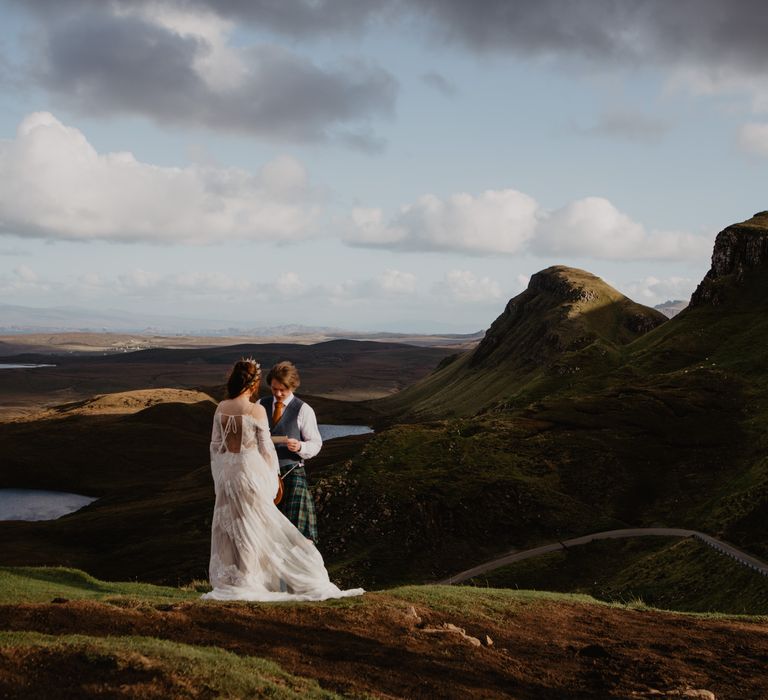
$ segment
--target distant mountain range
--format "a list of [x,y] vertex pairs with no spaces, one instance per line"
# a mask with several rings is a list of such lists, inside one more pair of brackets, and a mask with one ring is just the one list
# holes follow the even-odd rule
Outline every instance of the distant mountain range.
[[328,327],[313,327],[293,324],[263,327],[247,327],[219,319],[195,318],[129,312],[117,309],[95,310],[76,307],[58,307],[40,308],[15,305],[0,304],[0,333],[5,334],[40,332],[99,332],[162,333],[218,336],[241,335],[277,336],[339,333],[341,329]]
[[689,302],[684,300],[668,300],[661,304],[655,305],[654,308],[662,313],[670,319],[687,307]]
[[0,304],[0,335],[82,332],[89,333],[122,333],[211,337],[247,336],[264,338],[310,336],[317,336],[323,339],[341,338],[394,339],[417,335],[439,335],[443,337],[474,339],[482,336],[483,330],[464,334],[461,327],[448,324],[437,324],[432,320],[377,324],[376,330],[366,331],[352,331],[338,327],[291,324],[264,326],[239,325],[227,320],[138,313],[117,309],[96,310],[69,306],[43,308],[4,304]]

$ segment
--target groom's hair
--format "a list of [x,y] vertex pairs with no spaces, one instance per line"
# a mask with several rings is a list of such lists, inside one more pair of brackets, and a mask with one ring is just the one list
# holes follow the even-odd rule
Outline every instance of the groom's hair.
[[259,364],[253,360],[249,359],[246,359],[236,362],[231,371],[227,383],[227,390],[228,398],[234,398],[240,395],[244,391],[252,387],[259,381],[261,373]]
[[298,370],[292,362],[288,361],[280,361],[272,367],[267,375],[266,381],[269,386],[273,379],[283,384],[292,391],[300,386],[300,378]]

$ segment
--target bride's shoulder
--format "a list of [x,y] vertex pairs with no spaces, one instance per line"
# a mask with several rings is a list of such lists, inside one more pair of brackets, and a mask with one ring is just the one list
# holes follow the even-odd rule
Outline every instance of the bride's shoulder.
[[264,420],[267,416],[265,408],[258,402],[251,405],[250,415],[258,420]]

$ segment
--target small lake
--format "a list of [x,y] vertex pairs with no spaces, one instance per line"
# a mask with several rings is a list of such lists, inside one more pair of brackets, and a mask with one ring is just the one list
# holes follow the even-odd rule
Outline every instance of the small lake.
[[57,365],[51,364],[18,364],[0,363],[0,370],[5,369],[25,369],[29,368],[50,367],[54,367]]
[[345,425],[319,424],[318,427],[323,441],[351,435],[360,435],[375,432],[369,426],[357,425]]
[[19,520],[30,521],[53,520],[78,510],[96,500],[95,498],[70,493],[40,490],[18,489],[0,489],[0,520]]

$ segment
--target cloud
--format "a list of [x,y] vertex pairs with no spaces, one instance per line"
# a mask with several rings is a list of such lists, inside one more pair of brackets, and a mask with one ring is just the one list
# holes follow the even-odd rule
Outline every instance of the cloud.
[[222,19],[215,6],[192,13],[185,4],[162,2],[106,5],[78,10],[70,2],[70,12],[55,12],[40,19],[42,30],[36,53],[28,68],[28,77],[77,112],[92,115],[142,115],[161,123],[203,127],[295,142],[336,141],[366,150],[380,148],[380,139],[370,134],[369,120],[389,116],[393,112],[398,86],[392,75],[380,67],[362,60],[349,58],[323,67],[291,50],[272,44],[242,46],[231,43],[232,22]]
[[453,97],[457,94],[457,89],[454,83],[449,80],[443,75],[433,70],[422,75],[421,79],[424,84],[434,89],[445,97]]
[[18,266],[10,273],[0,274],[0,292],[7,302],[7,298],[14,294],[23,293],[45,292],[49,288],[47,284],[42,281],[36,271],[26,265],[23,264]]
[[768,123],[751,123],[742,126],[739,132],[738,140],[741,148],[748,153],[763,157],[768,157]]
[[594,125],[584,128],[580,128],[577,130],[587,135],[600,136],[638,142],[654,143],[660,141],[670,129],[669,124],[662,119],[636,112],[624,111],[619,110],[605,113],[601,115]]
[[20,123],[15,140],[0,142],[0,178],[5,184],[0,190],[0,233],[48,239],[207,243],[235,239],[282,241],[306,238],[318,214],[316,197],[302,164],[287,155],[266,163],[256,175],[240,169],[193,166],[184,168],[159,166],[140,162],[129,152],[99,154],[79,130],[66,126],[48,112],[30,114]]
[[416,203],[404,207],[388,222],[380,209],[355,209],[351,216],[351,224],[347,234],[347,243],[358,246],[383,247],[414,251],[457,251],[480,255],[499,252],[509,254],[520,251],[531,236],[536,225],[537,204],[533,198],[514,190],[487,190],[477,196],[464,193],[455,194],[445,199],[429,194],[421,196]]
[[542,209],[532,197],[515,190],[489,190],[477,196],[464,193],[441,199],[433,195],[425,195],[388,218],[380,208],[359,208],[352,211],[345,239],[348,245],[422,252],[445,251],[479,256],[531,253],[544,257],[584,257],[619,260],[649,259],[668,260],[684,260],[706,258],[711,252],[713,237],[674,231],[647,231],[645,227],[617,209],[609,200],[599,197],[590,197],[574,201],[552,212]]
[[24,283],[36,283],[39,278],[36,272],[26,265],[21,265],[14,270],[15,275]]
[[478,278],[473,272],[465,270],[452,270],[447,273],[442,281],[435,285],[436,293],[455,302],[466,303],[483,303],[499,301],[503,296],[499,284],[487,276]]
[[550,214],[541,217],[541,223],[532,245],[533,251],[541,255],[571,256],[621,260],[640,259],[657,259],[682,260],[705,257],[711,252],[713,238],[674,231],[648,231],[641,225],[619,210],[607,199],[599,197],[589,197],[572,202]]
[[275,282],[274,287],[280,296],[291,297],[301,296],[306,291],[306,287],[296,272],[287,272],[280,276]]
[[327,298],[336,303],[344,303],[367,302],[388,299],[402,298],[420,294],[417,286],[418,280],[415,274],[392,269],[388,269],[373,278],[343,280],[315,287],[312,291],[313,298]]
[[397,295],[402,294],[410,294],[415,291],[417,278],[414,274],[391,269],[390,268],[376,278],[375,286],[384,293]]
[[622,291],[631,298],[646,305],[654,305],[673,300],[688,300],[699,282],[689,278],[674,276],[663,278],[648,276],[642,280],[630,282],[623,286]]

